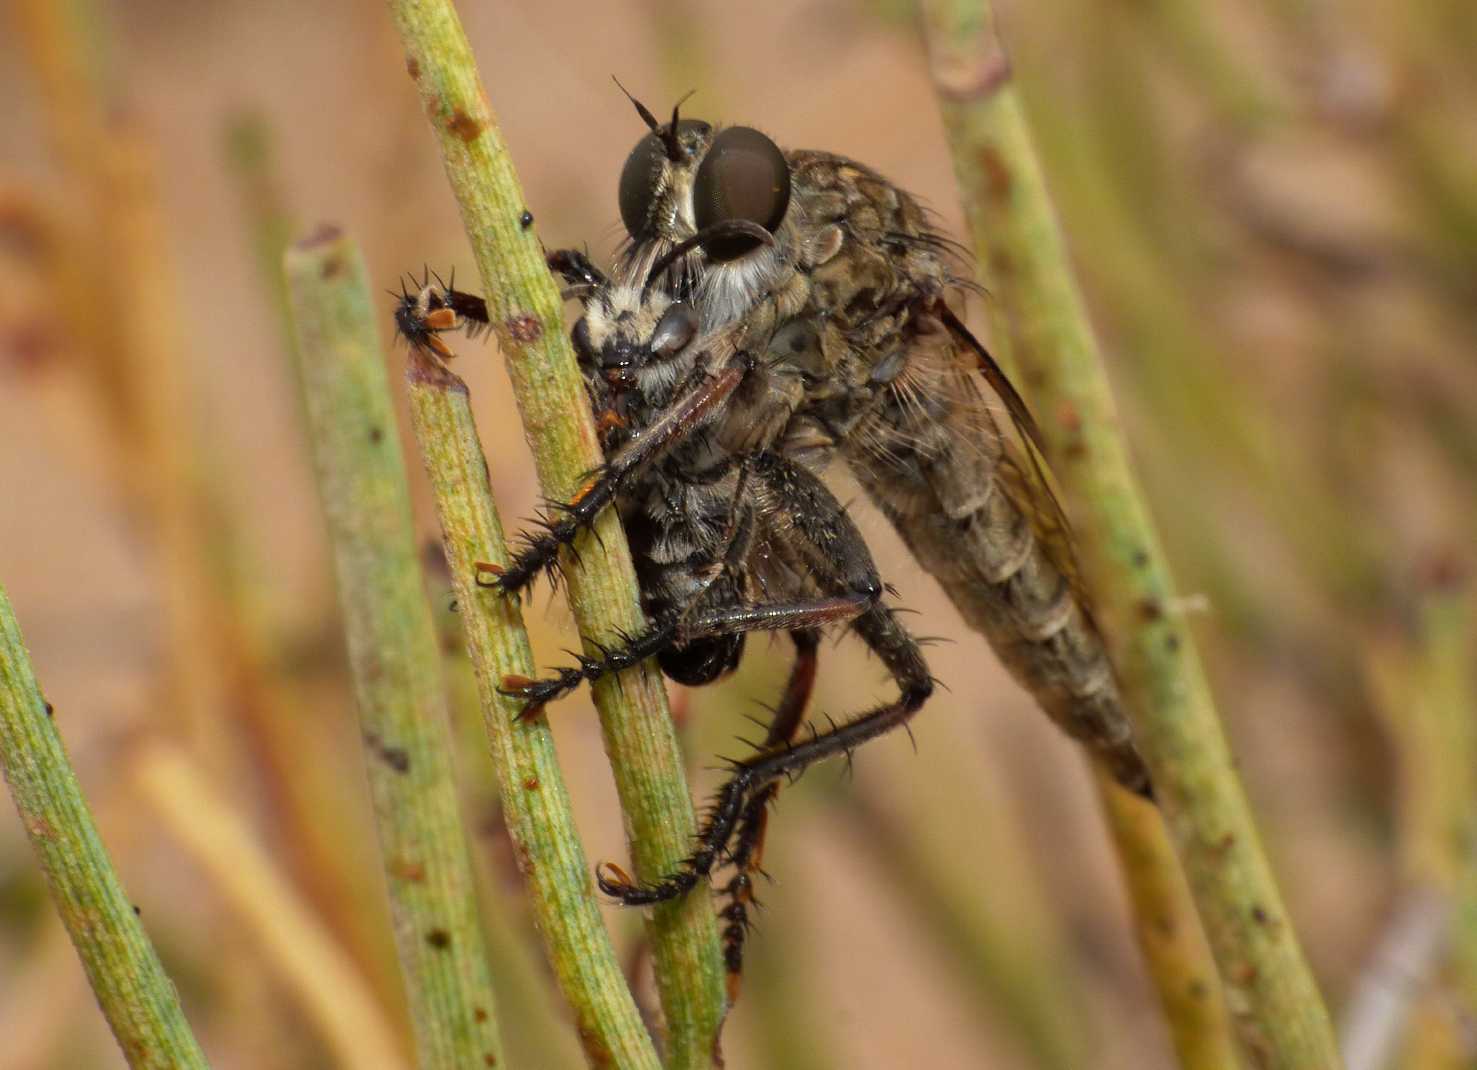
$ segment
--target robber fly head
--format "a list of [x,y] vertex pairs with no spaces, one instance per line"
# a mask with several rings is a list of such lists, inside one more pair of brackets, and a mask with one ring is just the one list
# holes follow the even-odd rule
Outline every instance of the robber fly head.
[[[412,292],[403,281],[397,300],[394,316],[398,335],[404,338],[412,348],[432,353],[444,359],[452,358],[455,354],[441,337],[444,333],[462,330],[470,337],[474,337],[489,326],[488,313],[483,299],[455,288],[454,272],[449,284],[427,270],[417,289]],[[411,275],[409,284],[414,287],[417,283]]]
[[656,268],[662,270],[692,250],[700,249],[714,264],[726,264],[746,258],[761,248],[771,247],[790,206],[791,179],[789,166],[782,151],[763,133],[740,125],[717,130],[702,120],[681,118],[675,105],[670,122],[660,123],[643,104],[626,94],[651,131],[638,142],[625,163],[619,183],[619,202],[623,223],[635,246],[657,241],[671,245]]

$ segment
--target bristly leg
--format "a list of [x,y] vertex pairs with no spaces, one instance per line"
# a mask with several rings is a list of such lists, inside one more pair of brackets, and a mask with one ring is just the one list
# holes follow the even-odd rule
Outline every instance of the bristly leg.
[[544,706],[578,687],[583,681],[593,682],[606,675],[621,672],[674,647],[713,636],[726,636],[755,631],[808,630],[830,623],[849,620],[866,611],[873,600],[865,593],[850,596],[791,603],[725,605],[701,607],[668,617],[636,636],[623,637],[622,645],[614,648],[598,648],[599,657],[576,655],[579,665],[559,670],[556,675],[538,681],[514,676],[504,677],[500,689],[502,693],[526,702],[519,719],[533,716]]
[[653,883],[637,884],[617,868],[605,865],[597,869],[597,882],[602,891],[629,906],[643,906],[679,898],[708,877],[725,852],[750,804],[781,777],[795,778],[815,762],[840,754],[849,755],[857,746],[905,724],[929,698],[935,685],[918,645],[899,624],[891,610],[875,604],[851,625],[889,670],[900,690],[899,698],[807,740],[733,764],[734,774],[719,790],[699,832],[696,849],[676,870]]
[[654,463],[686,438],[718,406],[732,394],[752,366],[747,354],[737,354],[717,373],[696,372],[677,398],[641,436],[631,441],[594,474],[571,502],[552,504],[549,510],[563,515],[545,520],[543,533],[526,537],[523,548],[506,567],[479,562],[476,580],[479,586],[494,588],[505,594],[516,595],[540,573],[555,567],[560,549],[573,544],[580,531],[593,525],[600,512]]
[[[729,1003],[735,1002],[739,991],[746,938],[751,927],[749,908],[759,905],[754,895],[754,877],[760,873],[770,807],[778,794],[779,784],[775,781],[759,791],[745,809],[739,823],[732,856],[733,874],[721,892],[729,901],[719,914],[725,923],[722,933]],[[789,633],[796,647],[796,656],[780,703],[776,706],[762,750],[769,752],[789,745],[801,724],[813,690],[817,672],[819,633],[813,630],[798,630]]]
[[551,271],[559,275],[568,283],[593,290],[606,285],[607,277],[590,259],[584,251],[566,248],[555,250],[546,254],[546,262]]

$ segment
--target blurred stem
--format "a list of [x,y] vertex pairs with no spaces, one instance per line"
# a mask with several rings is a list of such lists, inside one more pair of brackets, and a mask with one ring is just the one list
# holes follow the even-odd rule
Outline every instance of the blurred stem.
[[1188,1070],[1236,1070],[1240,1066],[1220,979],[1162,818],[1155,808],[1118,787],[1108,772],[1093,764],[1093,776],[1133,908],[1136,937],[1165,1012],[1179,1064]]
[[[550,501],[567,502],[602,460],[583,383],[563,327],[562,304],[533,227],[523,227],[524,198],[455,10],[449,0],[391,0],[389,6],[405,44],[408,70],[420,91],[481,272],[492,323],[504,354],[544,494]],[[677,738],[669,716],[660,671],[650,663],[595,684],[594,693],[638,878],[653,880],[671,873],[689,853],[697,829]],[[681,899],[650,911],[649,930],[656,978],[668,1031],[666,1054],[671,1067],[710,1066],[725,1005],[722,963],[710,893],[705,882]],[[579,545],[578,566],[566,556],[569,599],[588,653],[646,627],[625,536],[615,512],[607,509]],[[471,577],[457,574],[459,589]],[[506,562],[505,553],[484,560]]]
[[256,114],[241,114],[232,119],[226,131],[227,156],[242,199],[245,221],[261,279],[270,289],[274,311],[282,328],[285,348],[292,349],[295,341],[292,334],[287,284],[281,270],[283,256],[292,238],[295,224],[279,190],[274,140],[266,119]]
[[[1402,783],[1400,834],[1405,876],[1414,891],[1436,896],[1446,923],[1442,950],[1445,964],[1436,990],[1427,993],[1402,1066],[1422,1069],[1447,1065],[1445,1052],[1468,1044],[1460,1019],[1477,1017],[1477,810],[1477,725],[1472,712],[1477,699],[1477,673],[1474,669],[1474,638],[1477,634],[1471,591],[1453,563],[1438,562],[1421,603],[1415,650],[1411,652],[1379,652],[1370,659],[1390,734],[1396,744]],[[1409,984],[1410,965],[1398,964],[1399,984]],[[1352,1015],[1346,1031],[1351,1033],[1366,1027]],[[1456,1034],[1443,1040],[1421,1035],[1432,1031]]]
[[481,698],[484,721],[500,782],[504,815],[557,980],[574,1013],[577,1030],[591,1066],[653,1070],[660,1065],[603,924],[546,717],[515,721],[521,705],[498,692],[500,681],[507,675],[532,676],[532,656],[516,603],[477,587],[475,562],[506,560],[507,552],[464,382],[414,350],[409,375],[413,428],[432,487],[467,644]]
[[439,651],[416,551],[409,491],[363,259],[352,242],[327,226],[286,252],[284,270],[296,332],[302,388],[317,462],[318,482],[333,549],[370,782],[400,961],[422,1068],[500,1064],[503,1056],[464,829],[461,825]]
[[159,742],[145,745],[132,757],[131,770],[135,783],[161,821],[214,884],[218,895],[235,913],[294,996],[301,1001],[303,1012],[344,1067],[400,1068],[406,1066],[399,1043],[361,975],[279,871],[239,817],[233,813],[183,751],[171,744]]
[[[382,938],[385,920],[377,910],[344,909],[344,905],[364,902],[358,891],[372,860],[373,846],[348,833],[343,769],[332,763],[299,761],[303,750],[324,746],[327,718],[304,718],[304,711],[324,708],[320,696],[313,694],[301,666],[288,664],[297,652],[317,639],[300,633],[318,629],[328,616],[315,590],[307,597],[294,591],[290,620],[272,603],[280,594],[256,559],[218,491],[221,480],[209,479],[204,483],[216,597],[216,643],[229,675],[228,682],[276,820],[283,829],[280,841],[295,879],[369,976],[382,1000],[399,1002],[401,984]],[[289,364],[298,360],[282,264],[294,223],[281,194],[272,130],[261,116],[242,115],[233,120],[227,131],[228,163],[241,197],[244,227],[253,249],[263,288],[269,293]],[[302,449],[307,451],[305,410]]]
[[205,1059],[186,1022],[174,987],[162,967],[103,846],[34,673],[7,596],[0,589],[0,762],[23,825],[37,855],[57,909],[72,939],[95,994],[129,1065],[138,1068],[206,1067]]
[[1189,631],[1174,605],[1173,587],[1130,465],[1106,377],[988,4],[935,0],[925,5],[935,78],[979,252],[1008,323],[1007,336],[1033,390],[1053,457],[1077,505],[1081,548],[1161,806],[1221,974],[1243,1048],[1258,1066],[1331,1069],[1339,1065],[1329,1018],[1285,912],[1238,777]]

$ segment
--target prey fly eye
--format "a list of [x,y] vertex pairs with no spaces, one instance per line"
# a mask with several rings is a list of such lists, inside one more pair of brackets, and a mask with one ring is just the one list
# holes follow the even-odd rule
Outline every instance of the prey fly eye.
[[[698,169],[693,186],[694,220],[699,233],[717,224],[738,220],[756,224],[773,234],[784,218],[791,195],[790,170],[781,150],[768,137],[754,129],[742,126],[726,128],[716,136]],[[704,243],[705,250],[714,260],[729,261],[750,252],[761,244],[751,236],[729,233]]]
[[[623,168],[619,183],[619,205],[623,223],[629,235],[639,241],[652,237],[652,215],[664,169],[670,162],[668,140],[662,136],[669,127],[663,126],[654,130],[639,141],[630,154]],[[693,119],[679,119],[676,126],[677,145],[692,135],[703,135],[712,128],[705,121]]]
[[662,316],[652,336],[649,347],[653,355],[660,358],[672,356],[686,347],[697,333],[698,319],[696,312],[689,306],[679,302],[670,306]]

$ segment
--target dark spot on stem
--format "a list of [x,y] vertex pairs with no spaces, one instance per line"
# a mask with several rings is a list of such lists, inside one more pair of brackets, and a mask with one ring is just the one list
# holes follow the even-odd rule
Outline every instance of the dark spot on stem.
[[526,209],[522,213],[519,220],[520,227],[525,230],[532,226],[534,219],[533,214]]
[[523,781],[523,787],[528,791],[535,791],[541,786],[538,777],[530,776]]
[[44,706],[45,712],[48,717],[54,716],[55,708],[52,703],[48,701],[44,701]]
[[1251,916],[1257,924],[1265,926],[1271,924],[1271,918],[1267,911],[1261,905],[1254,905],[1251,912]]
[[465,142],[469,143],[476,139],[483,131],[485,125],[457,107],[453,112],[448,124],[448,128]]
[[402,859],[396,859],[389,864],[392,875],[407,882],[419,884],[425,882],[426,876],[425,868],[421,863]]
[[133,912],[136,917],[141,917],[142,913],[141,907],[135,904],[131,906]]
[[592,1067],[606,1067],[614,1065],[613,1054],[610,1050],[597,1031],[584,1021],[580,1021],[577,1025],[577,1031],[581,1045],[586,1054],[587,1060]]
[[1169,634],[1165,640],[1165,649],[1171,653],[1176,652],[1180,649],[1181,643],[1179,637],[1174,634]]
[[432,947],[438,950],[444,950],[450,947],[451,941],[451,934],[442,928],[436,928],[426,932],[426,939],[428,944]]
[[985,185],[985,192],[990,198],[998,203],[1002,203],[1008,199],[1011,193],[1012,181],[1009,169],[993,146],[985,145],[978,151],[977,160]]
[[1451,594],[1460,592],[1467,584],[1466,568],[1458,556],[1450,551],[1443,551],[1432,555],[1422,563],[1419,569],[1418,579],[1422,586],[1438,593]]
[[365,741],[377,757],[397,773],[404,774],[410,770],[410,759],[408,753],[404,748],[387,745],[376,733],[370,732],[365,734]]
[[536,317],[525,313],[519,313],[506,320],[505,324],[513,340],[526,344],[531,343],[539,339],[543,332],[542,325]]
[[1162,604],[1156,598],[1145,598],[1138,603],[1138,611],[1142,620],[1146,622],[1154,622],[1163,618]]
[[480,1023],[488,1020],[488,1014],[486,1010],[479,1006],[473,1008],[474,1020]]
[[406,61],[406,68],[408,73],[412,79],[418,81],[421,73],[421,69],[418,60],[413,56],[407,56]]
[[497,1065],[496,1059],[494,1055],[490,1053],[484,1053],[484,1064],[489,1067],[493,1067]]
[[320,272],[322,279],[331,279],[336,277],[343,273],[344,269],[344,262],[342,258],[338,256],[331,256],[324,260]]
[[1149,555],[1144,549],[1139,548],[1134,550],[1131,556],[1131,562],[1134,568],[1143,569],[1149,564]]
[[369,441],[373,444],[377,445],[381,443],[384,437],[383,429],[377,426],[370,427],[369,436]]

